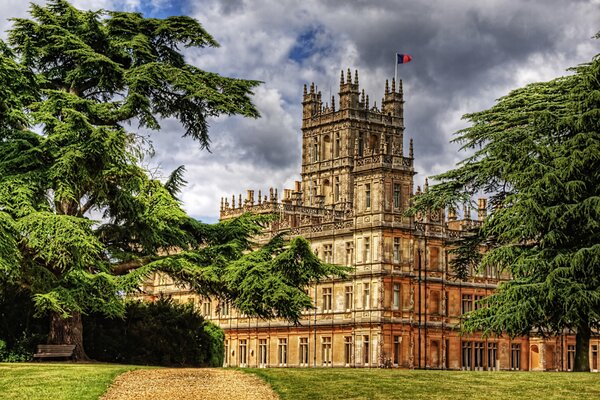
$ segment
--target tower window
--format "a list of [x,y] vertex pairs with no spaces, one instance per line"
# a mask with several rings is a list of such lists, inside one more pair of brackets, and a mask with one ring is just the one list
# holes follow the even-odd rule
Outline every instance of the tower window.
[[365,187],[365,206],[367,209],[371,207],[371,186],[370,184],[366,184]]
[[393,197],[394,207],[395,209],[399,209],[400,207],[400,184],[395,183],[393,187]]
[[334,194],[335,202],[338,202],[340,199],[340,181],[339,177],[336,177],[335,180]]
[[339,157],[340,155],[340,150],[341,144],[340,135],[338,134],[336,134],[335,140],[334,151],[334,155],[335,157]]
[[364,138],[362,132],[359,136],[358,145],[358,156],[361,156],[362,158],[364,151]]

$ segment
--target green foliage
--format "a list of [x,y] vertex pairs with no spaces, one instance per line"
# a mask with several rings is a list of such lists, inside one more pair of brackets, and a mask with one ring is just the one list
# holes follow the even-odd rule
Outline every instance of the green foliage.
[[124,318],[107,318],[99,314],[90,315],[84,322],[84,333],[88,354],[97,361],[136,364],[153,365],[222,366],[224,333],[218,327],[207,321],[189,304],[184,305],[178,304],[167,298],[162,298],[155,302],[147,303],[136,301],[127,303]]
[[[600,328],[600,117],[600,54],[590,62],[573,69],[574,74],[547,82],[532,84],[514,91],[502,98],[492,108],[465,116],[472,125],[458,132],[455,140],[474,153],[455,169],[436,177],[440,182],[427,193],[416,198],[414,210],[454,206],[480,191],[491,194],[492,212],[477,234],[479,245],[486,244],[489,249],[482,257],[477,254],[477,243],[465,241],[459,251],[464,256],[457,261],[464,266],[476,257],[481,257],[481,267],[494,266],[509,271],[513,279],[500,285],[498,291],[486,300],[487,307],[474,312],[463,322],[463,329],[470,332],[480,330],[487,334],[506,332],[511,335],[528,334],[533,328],[541,333],[557,333],[566,328],[577,331],[578,339],[588,337],[592,328]],[[588,357],[583,345],[577,357]]]
[[0,350],[0,361],[14,362],[15,361],[26,361],[31,359],[37,345],[45,339],[48,329],[48,322],[47,318],[36,318],[34,305],[30,295],[28,292],[10,284],[5,284],[0,287],[0,329],[0,341],[5,345]]
[[13,282],[30,291],[38,314],[53,313],[66,317],[74,313],[101,313],[108,316],[124,315],[123,296],[136,291],[143,280],[160,270],[199,293],[230,299],[244,312],[266,318],[278,316],[294,321],[311,302],[301,288],[311,281],[342,270],[320,264],[301,239],[288,244],[278,237],[259,250],[251,238],[261,231],[270,218],[245,216],[215,225],[203,224],[187,216],[176,197],[185,183],[181,166],[164,183],[152,178],[142,163],[152,153],[151,144],[131,130],[131,125],[158,130],[162,118],[176,119],[201,148],[209,147],[208,118],[223,115],[259,116],[250,98],[257,81],[229,78],[189,65],[178,48],[216,46],[216,42],[196,20],[187,17],[145,18],[139,13],[77,10],[64,0],[51,0],[45,5],[30,4],[30,19],[15,18],[7,43],[0,43],[0,280]]

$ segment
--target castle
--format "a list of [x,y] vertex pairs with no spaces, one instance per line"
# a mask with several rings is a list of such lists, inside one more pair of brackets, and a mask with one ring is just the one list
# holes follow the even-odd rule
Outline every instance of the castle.
[[[316,254],[325,262],[353,266],[353,270],[347,279],[327,279],[308,289],[316,308],[304,313],[299,327],[280,320],[266,321],[242,315],[227,304],[214,299],[204,299],[174,286],[167,277],[158,275],[142,289],[151,297],[163,292],[183,302],[192,301],[204,315],[220,325],[226,333],[224,364],[228,366],[271,367],[383,367],[483,370],[569,370],[574,367],[575,335],[548,338],[534,337],[490,337],[483,340],[480,335],[460,336],[461,316],[479,306],[478,300],[491,293],[503,278],[496,270],[474,271],[466,281],[456,280],[449,268],[450,255],[447,251],[464,232],[484,220],[487,210],[486,199],[479,199],[475,218],[466,206],[461,220],[455,212],[439,210],[408,217],[403,214],[420,189],[414,190],[413,139],[405,149],[402,82],[386,81],[380,108],[360,91],[358,72],[341,74],[337,107],[335,96],[326,104],[315,85],[304,86],[302,125],[302,176],[293,189],[285,189],[281,200],[276,189],[265,193],[249,190],[243,200],[241,195],[221,200],[220,219],[225,220],[246,213],[271,213],[279,216],[263,234],[263,241],[283,230],[307,238]],[[597,372],[600,338],[594,337],[590,346],[590,367]]]

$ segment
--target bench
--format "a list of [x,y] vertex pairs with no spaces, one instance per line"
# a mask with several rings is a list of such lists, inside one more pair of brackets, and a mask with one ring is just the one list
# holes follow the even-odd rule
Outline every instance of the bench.
[[60,358],[64,357],[69,358],[73,356],[75,345],[37,345],[37,351],[33,357],[36,358]]

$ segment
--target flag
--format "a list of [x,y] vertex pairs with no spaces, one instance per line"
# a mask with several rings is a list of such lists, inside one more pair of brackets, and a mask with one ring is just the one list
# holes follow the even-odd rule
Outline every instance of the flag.
[[406,54],[397,54],[397,64],[404,64],[409,62],[413,59],[412,58],[410,55]]

